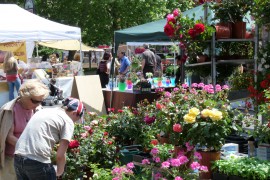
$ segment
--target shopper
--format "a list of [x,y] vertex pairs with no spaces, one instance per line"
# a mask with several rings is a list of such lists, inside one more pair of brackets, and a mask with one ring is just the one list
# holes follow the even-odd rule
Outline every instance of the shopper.
[[111,59],[111,53],[107,52],[105,52],[102,59],[99,63],[99,65],[97,69],[97,74],[99,75],[102,88],[106,88],[107,83],[108,85],[109,79],[109,73],[111,73],[107,70],[109,69],[108,67],[108,63]]
[[120,64],[119,75],[126,76],[129,71],[131,63],[127,56],[126,57],[125,52],[120,52],[118,55],[119,61],[120,59]]
[[[52,108],[43,109],[39,111],[32,117],[24,131],[18,141],[16,145],[15,154],[15,160],[14,164],[16,171],[17,178],[20,180],[55,180],[56,176],[60,176],[64,171],[66,160],[65,154],[67,150],[70,141],[73,135],[74,127],[74,122],[79,121],[83,117],[84,113],[84,104],[77,99],[73,98],[67,98],[64,102],[62,107]],[[55,145],[55,144],[59,142],[59,145],[57,149],[56,160],[57,169],[55,169],[51,163],[51,152]]]
[[27,80],[21,87],[19,91],[19,97],[9,102],[1,107],[0,112],[0,150],[1,154],[0,159],[1,159],[0,164],[0,180],[15,180],[16,176],[14,168],[14,156],[15,146],[17,141],[27,124],[29,120],[32,116],[40,107],[41,102],[48,96],[49,90],[47,86],[37,80]]
[[14,86],[16,89],[18,94],[21,83],[21,81],[18,74],[18,63],[16,59],[15,59],[13,54],[11,51],[7,51],[4,58],[3,69],[6,74],[6,77],[9,89],[9,100],[13,100],[14,98]]
[[151,51],[150,50],[148,45],[144,45],[145,50],[142,54],[142,70],[144,78],[148,78],[146,77],[146,73],[152,73],[154,75],[156,67],[156,61],[155,54]]

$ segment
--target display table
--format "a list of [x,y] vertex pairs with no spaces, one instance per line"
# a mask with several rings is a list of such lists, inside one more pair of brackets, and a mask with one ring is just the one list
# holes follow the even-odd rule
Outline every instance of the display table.
[[[63,90],[63,97],[70,97],[71,95],[71,93],[73,82],[74,77],[58,77],[60,78],[56,78],[56,86]],[[9,96],[8,85],[6,81],[0,81],[0,107],[9,101]],[[28,81],[28,79],[24,79],[24,82]],[[14,94],[16,95],[16,89]]]
[[107,89],[103,89],[103,92],[106,109],[108,112],[108,108],[110,108],[110,103],[111,93],[112,95],[112,105],[111,107],[115,109],[116,113],[118,110],[123,108],[123,106],[137,107],[137,103],[138,103],[143,100],[146,99],[151,103],[152,102],[160,97],[160,95],[154,92],[143,94],[133,93],[132,90],[127,90],[123,92],[116,90],[112,91]]

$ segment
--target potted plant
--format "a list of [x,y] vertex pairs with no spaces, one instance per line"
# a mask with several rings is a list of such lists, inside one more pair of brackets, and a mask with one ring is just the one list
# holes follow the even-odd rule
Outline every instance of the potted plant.
[[[213,171],[216,173],[222,174],[226,177],[227,175],[227,179],[236,179],[240,180],[249,179],[269,179],[270,165],[269,161],[265,161],[259,160],[255,158],[247,158],[249,157],[237,158],[233,156],[225,160],[219,160],[214,162],[213,167]],[[216,180],[220,180],[220,178]]]
[[254,0],[254,5],[251,10],[252,16],[253,16],[256,23],[258,25],[262,26],[262,25],[266,26],[269,31],[270,21],[268,17],[270,16],[270,8],[269,3],[268,1],[260,0]]

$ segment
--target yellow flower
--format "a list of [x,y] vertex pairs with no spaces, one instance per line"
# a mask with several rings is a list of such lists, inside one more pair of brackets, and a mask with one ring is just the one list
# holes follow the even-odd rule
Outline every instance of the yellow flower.
[[222,112],[216,109],[212,109],[210,115],[209,113],[209,117],[214,121],[217,121],[222,119],[223,117],[222,116]]
[[190,116],[191,115],[196,116],[200,113],[200,110],[196,108],[191,108],[189,111]]
[[196,120],[196,116],[194,116],[191,114],[186,114],[184,117],[184,121],[191,124],[192,122],[193,124]]
[[201,115],[206,118],[207,116],[208,118],[211,112],[211,110],[207,109],[203,109],[205,110],[201,111]]

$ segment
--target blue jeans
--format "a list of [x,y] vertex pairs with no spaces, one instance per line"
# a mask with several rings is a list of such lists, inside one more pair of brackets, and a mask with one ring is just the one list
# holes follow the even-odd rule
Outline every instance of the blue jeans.
[[21,85],[21,81],[19,77],[17,77],[15,81],[10,81],[12,82],[8,81],[9,93],[9,100],[13,100],[14,98],[14,88],[15,86],[18,94],[19,90],[19,89]]
[[42,163],[38,161],[33,160],[19,155],[15,155],[14,164],[15,170],[17,177],[18,180],[56,180],[56,173],[54,168],[52,164]]

